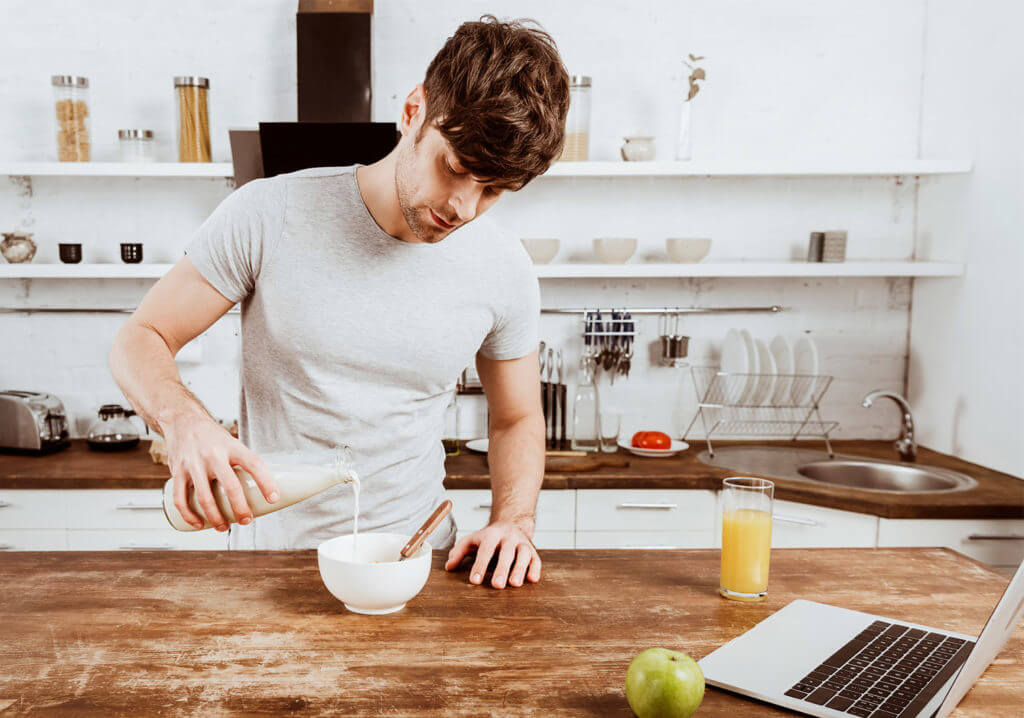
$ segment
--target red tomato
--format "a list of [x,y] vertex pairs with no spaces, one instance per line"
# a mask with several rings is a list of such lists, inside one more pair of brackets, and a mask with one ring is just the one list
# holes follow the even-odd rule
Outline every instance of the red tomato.
[[667,450],[671,448],[671,439],[667,434],[657,431],[641,431],[635,433],[631,442],[632,446],[639,448]]

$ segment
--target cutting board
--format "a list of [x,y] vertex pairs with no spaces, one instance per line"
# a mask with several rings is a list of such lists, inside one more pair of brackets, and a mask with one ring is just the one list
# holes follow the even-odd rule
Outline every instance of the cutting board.
[[575,453],[583,453],[583,456],[571,456],[547,454],[545,458],[545,472],[581,472],[592,471],[604,467],[613,467],[620,468],[630,466],[630,461],[628,457],[617,454],[588,454],[584,452],[571,452]]

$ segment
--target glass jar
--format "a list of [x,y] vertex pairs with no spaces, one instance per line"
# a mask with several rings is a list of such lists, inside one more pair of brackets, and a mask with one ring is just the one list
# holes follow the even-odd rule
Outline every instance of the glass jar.
[[155,160],[154,145],[154,134],[152,130],[140,129],[120,129],[118,133],[121,161],[126,162],[151,162]]
[[117,451],[131,449],[138,445],[140,438],[135,426],[131,422],[128,417],[135,415],[134,411],[115,404],[102,405],[98,413],[98,418],[89,428],[87,439],[87,444],[90,449],[105,451]]
[[189,76],[176,76],[174,80],[178,118],[176,125],[176,137],[178,149],[179,162],[211,162],[211,148],[208,104],[209,78]]
[[89,80],[83,77],[64,75],[56,75],[51,77],[54,95],[56,124],[57,154],[58,161],[89,161],[91,152],[89,97]]
[[565,133],[565,142],[562,154],[559,159],[563,161],[586,161],[589,157],[589,138],[591,107],[591,80],[590,76],[574,75],[570,77],[570,104],[566,120]]

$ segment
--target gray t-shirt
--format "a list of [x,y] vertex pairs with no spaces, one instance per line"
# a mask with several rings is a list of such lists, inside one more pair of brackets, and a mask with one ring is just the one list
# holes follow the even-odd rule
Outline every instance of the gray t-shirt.
[[[520,241],[486,217],[477,218],[436,244],[413,244],[391,237],[377,225],[359,193],[353,167],[308,170],[250,182],[227,197],[194,235],[186,252],[203,277],[227,299],[242,303],[240,440],[257,452],[330,448],[350,444],[362,483],[359,530],[412,533],[444,499],[444,452],[441,440],[445,410],[459,374],[480,354],[501,360],[523,357],[538,347],[539,287],[532,265]],[[231,528],[230,548],[305,549],[353,529],[352,488],[343,484],[287,508]],[[449,520],[429,538],[435,548],[449,548],[454,541],[455,524]]]

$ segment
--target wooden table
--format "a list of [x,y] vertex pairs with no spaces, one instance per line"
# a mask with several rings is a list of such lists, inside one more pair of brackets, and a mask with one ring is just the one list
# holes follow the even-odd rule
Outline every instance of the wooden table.
[[[977,635],[1005,586],[1007,578],[944,548],[774,550],[769,598],[758,604],[733,603],[717,597],[718,551],[630,550],[545,551],[542,582],[504,591],[467,584],[466,575],[443,572],[443,554],[435,552],[433,571],[425,589],[400,614],[368,617],[347,612],[320,582],[315,552],[29,552],[0,555],[0,711],[7,715],[47,713],[53,715],[276,715],[300,710],[308,714],[366,715],[527,716],[581,715],[630,716],[623,689],[626,666],[637,652],[651,646],[672,647],[700,658],[794,599],[804,598]],[[1024,706],[1024,630],[1019,631],[961,705],[958,716],[1019,716]],[[782,715],[786,712],[709,688],[699,715]]]

